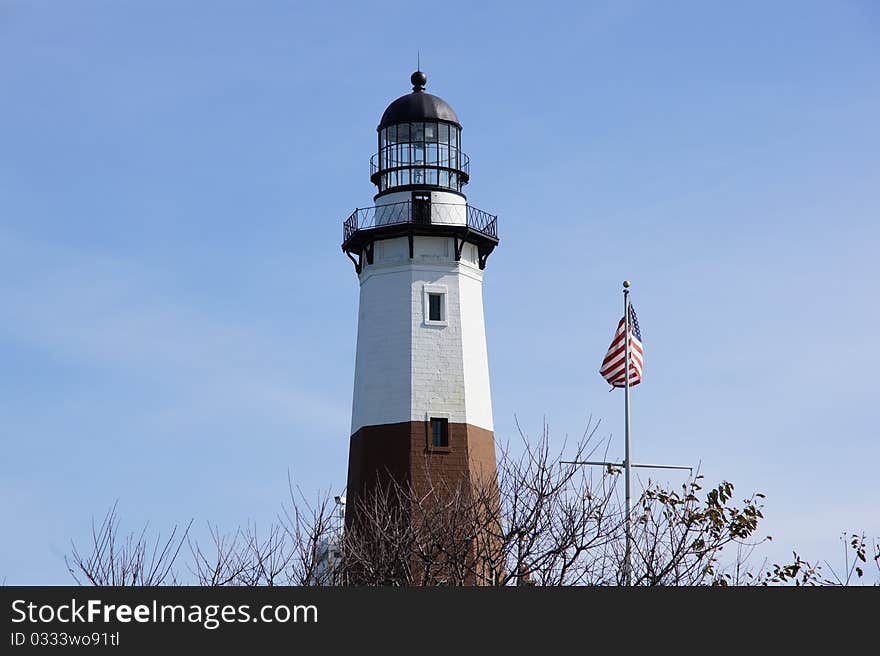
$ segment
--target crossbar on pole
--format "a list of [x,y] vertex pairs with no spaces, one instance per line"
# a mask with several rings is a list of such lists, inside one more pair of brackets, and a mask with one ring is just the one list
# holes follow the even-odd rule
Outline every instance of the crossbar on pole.
[[[560,464],[584,465],[625,467],[625,462],[590,461],[560,461]],[[683,470],[687,470],[693,473],[693,467],[689,466],[663,465],[653,464],[632,463],[632,468],[649,468],[662,469]]]

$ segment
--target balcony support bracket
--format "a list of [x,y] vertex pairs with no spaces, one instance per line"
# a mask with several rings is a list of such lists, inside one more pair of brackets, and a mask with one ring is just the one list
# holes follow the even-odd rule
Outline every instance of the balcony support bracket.
[[462,237],[455,236],[455,260],[456,262],[460,261],[463,248],[466,238]]
[[361,257],[359,254],[357,258],[353,256],[351,252],[346,250],[345,253],[347,257],[351,260],[354,265],[356,273],[359,275],[362,269],[361,261]]

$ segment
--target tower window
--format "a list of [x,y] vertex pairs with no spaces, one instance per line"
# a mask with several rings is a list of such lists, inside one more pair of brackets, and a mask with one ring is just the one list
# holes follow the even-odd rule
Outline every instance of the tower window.
[[432,441],[432,446],[437,447],[449,447],[448,422],[448,418],[431,418],[430,420]]
[[[422,301],[423,325],[431,330],[436,330],[441,327],[448,326],[448,310],[447,306],[448,300],[447,296],[448,292],[448,288],[443,285],[426,284],[423,288],[422,293]],[[448,249],[446,252],[448,256]]]
[[442,294],[432,293],[428,293],[429,307],[429,321],[442,321]]

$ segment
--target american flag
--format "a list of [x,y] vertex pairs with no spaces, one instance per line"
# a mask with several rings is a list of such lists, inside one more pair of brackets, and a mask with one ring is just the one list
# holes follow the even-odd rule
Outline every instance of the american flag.
[[[624,341],[625,321],[622,317],[613,340],[606,354],[601,366],[600,373],[606,381],[614,387],[625,387],[625,345]],[[630,318],[630,361],[629,384],[633,386],[641,383],[643,363],[643,349],[639,325],[634,308],[630,304],[629,308]]]

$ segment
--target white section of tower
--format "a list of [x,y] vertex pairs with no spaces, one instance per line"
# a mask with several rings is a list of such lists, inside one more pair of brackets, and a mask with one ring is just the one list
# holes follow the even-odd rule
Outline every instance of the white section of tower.
[[[458,194],[439,191],[430,191],[430,207],[431,205],[430,223],[434,225],[467,225],[467,200]],[[381,225],[398,222],[400,214],[400,204],[411,200],[413,192],[407,191],[386,194],[376,201],[376,212],[375,225]]]
[[[356,361],[351,433],[355,433],[360,427],[412,421],[425,421],[431,417],[445,417],[452,423],[466,423],[492,431],[493,425],[482,295],[483,271],[479,269],[476,245],[463,244],[460,261],[456,262],[454,237],[415,236],[413,258],[409,259],[409,243],[406,237],[376,241],[372,265],[365,262],[359,277],[360,293]],[[428,294],[441,294],[443,311],[440,322],[429,320]],[[435,210],[434,194],[455,200],[451,204],[459,206],[463,224],[466,210],[464,199],[454,194],[432,192],[432,214]],[[376,205],[394,203],[390,193]],[[438,198],[437,203],[447,203],[447,198]]]

